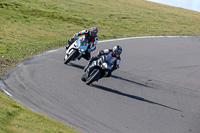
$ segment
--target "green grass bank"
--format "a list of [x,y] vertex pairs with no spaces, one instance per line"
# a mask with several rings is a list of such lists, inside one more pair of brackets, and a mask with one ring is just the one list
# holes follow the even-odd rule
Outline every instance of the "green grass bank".
[[[98,34],[99,40],[139,36],[200,36],[200,13],[196,12],[149,2],[142,0],[63,0],[0,0],[0,76],[2,77],[5,73],[19,62],[32,56],[43,52],[52,49],[67,45],[66,40],[73,36],[75,32],[95,26],[99,28],[99,32]],[[33,112],[29,110],[0,92],[0,132],[12,133],[13,132],[66,132],[73,133],[72,129],[60,123],[48,118],[47,117]]]
[[0,91],[0,133],[81,133],[74,129],[59,122],[55,120],[51,119],[46,116],[36,113],[32,111],[20,104],[15,101]]

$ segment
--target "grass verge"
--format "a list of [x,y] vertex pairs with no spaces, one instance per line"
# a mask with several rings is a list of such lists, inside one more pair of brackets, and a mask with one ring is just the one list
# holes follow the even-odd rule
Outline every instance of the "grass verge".
[[56,133],[80,133],[74,129],[59,122],[55,120],[51,119],[46,116],[36,113],[28,109],[22,105],[18,103],[0,91],[0,132],[3,133],[49,133],[51,132]]

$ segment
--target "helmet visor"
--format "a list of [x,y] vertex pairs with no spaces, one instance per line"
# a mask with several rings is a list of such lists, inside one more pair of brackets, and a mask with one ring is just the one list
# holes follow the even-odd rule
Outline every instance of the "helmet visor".
[[120,55],[121,53],[121,51],[115,51],[116,55]]
[[94,36],[97,34],[96,32],[92,31],[91,30],[91,35]]

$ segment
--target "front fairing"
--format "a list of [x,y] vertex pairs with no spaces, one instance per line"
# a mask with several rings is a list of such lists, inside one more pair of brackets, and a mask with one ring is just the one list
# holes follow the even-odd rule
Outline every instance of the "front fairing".
[[[108,62],[105,56],[102,56],[100,59],[96,60],[91,63],[86,71],[86,77],[88,77],[94,68],[96,68],[100,69],[102,75],[100,76],[102,77],[107,75],[109,70],[113,68],[111,66],[112,64]],[[108,67],[106,69],[103,65],[103,63],[106,63]]]
[[[100,61],[99,59],[99,64],[100,64],[102,69],[105,69],[105,71],[112,69],[113,64],[112,61],[111,62],[109,58],[108,60],[108,56],[101,56]],[[104,65],[106,62],[107,67],[104,67],[103,63]]]
[[89,44],[82,39],[83,38],[79,38],[68,48],[69,49],[65,52],[68,53],[72,50],[70,49],[78,49],[80,53],[83,52],[85,52],[86,51]]
[[89,44],[86,42],[85,42],[83,38],[79,38],[76,42],[77,48],[83,50],[81,51],[86,51],[88,47]]

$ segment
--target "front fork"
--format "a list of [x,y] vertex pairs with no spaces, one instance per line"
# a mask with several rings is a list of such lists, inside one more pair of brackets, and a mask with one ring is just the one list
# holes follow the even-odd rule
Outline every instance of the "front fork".
[[87,79],[94,68],[95,67],[91,64],[90,64],[86,71],[86,79]]

